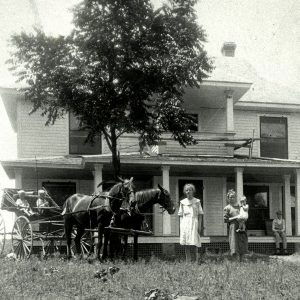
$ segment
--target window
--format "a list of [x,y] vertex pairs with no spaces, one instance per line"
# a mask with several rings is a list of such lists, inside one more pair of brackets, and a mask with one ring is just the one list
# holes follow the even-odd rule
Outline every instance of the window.
[[80,125],[79,119],[75,117],[71,112],[69,115],[69,153],[72,154],[101,154],[101,140],[100,138],[96,138],[95,142],[92,146],[90,143],[85,143],[88,133],[88,131],[81,128]]
[[264,230],[266,229],[265,225],[265,221],[269,219],[269,186],[250,186],[244,185],[244,195],[246,196],[249,207],[249,217],[247,222],[247,226],[248,230]]
[[287,118],[281,117],[260,117],[260,149],[261,157],[281,158],[288,159],[288,151],[287,128]]
[[43,182],[42,185],[47,191],[53,200],[60,206],[62,206],[67,198],[72,195],[76,193],[76,183],[72,182]]
[[194,124],[189,127],[190,131],[195,132],[199,131],[198,130],[198,114],[188,114],[188,115],[194,122]]

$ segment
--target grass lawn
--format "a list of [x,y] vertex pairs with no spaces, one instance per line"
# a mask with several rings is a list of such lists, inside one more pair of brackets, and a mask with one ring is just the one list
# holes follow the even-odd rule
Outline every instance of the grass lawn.
[[[203,264],[188,264],[182,261],[165,261],[154,258],[147,261],[141,260],[135,263],[131,262],[109,262],[101,264],[97,262],[90,263],[85,260],[77,260],[68,261],[58,258],[43,260],[34,257],[28,260],[17,261],[4,258],[0,258],[1,263],[0,272],[0,299],[131,299],[144,299],[145,292],[156,288],[174,295],[200,296],[200,299],[300,299],[300,265],[293,264],[259,257],[248,259],[244,262],[229,261],[225,256],[214,259],[203,257]],[[120,270],[112,276],[109,274],[105,277],[107,281],[95,277],[95,273],[103,269],[107,270],[110,266],[117,266]],[[152,298],[156,299],[173,299],[171,298]]]

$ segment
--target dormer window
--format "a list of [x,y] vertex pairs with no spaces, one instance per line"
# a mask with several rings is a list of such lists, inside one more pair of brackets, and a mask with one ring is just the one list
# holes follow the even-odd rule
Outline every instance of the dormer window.
[[97,138],[93,146],[89,143],[85,143],[86,139],[88,135],[88,131],[84,129],[80,126],[80,122],[79,120],[74,114],[70,113],[69,116],[69,154],[101,154],[101,139]]

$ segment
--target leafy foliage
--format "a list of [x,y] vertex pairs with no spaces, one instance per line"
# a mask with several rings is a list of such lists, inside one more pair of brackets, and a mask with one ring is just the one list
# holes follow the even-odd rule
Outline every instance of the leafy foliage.
[[182,146],[195,143],[189,129],[193,121],[186,114],[183,108],[183,96],[185,87],[197,87],[212,69],[211,63],[203,46],[206,37],[203,29],[197,24],[194,6],[197,1],[171,0],[161,6],[158,10],[154,10],[150,0],[133,0],[129,1],[119,0],[85,0],[74,8],[74,29],[69,36],[50,37],[37,28],[33,34],[23,33],[11,36],[11,43],[14,49],[9,63],[19,81],[25,82],[27,86],[24,90],[25,96],[33,102],[33,112],[41,109],[43,115],[47,115],[47,124],[52,124],[70,110],[74,113],[89,132],[88,140],[93,141],[96,135],[103,134],[113,155],[113,159],[117,159],[117,139],[124,133],[138,133],[145,142],[155,145],[163,132],[169,131]]

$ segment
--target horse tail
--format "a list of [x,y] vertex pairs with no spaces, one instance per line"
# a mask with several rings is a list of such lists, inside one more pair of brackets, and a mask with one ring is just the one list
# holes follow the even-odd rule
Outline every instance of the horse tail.
[[71,212],[70,205],[70,200],[72,196],[71,196],[67,198],[63,205],[63,209],[61,215],[64,215]]

